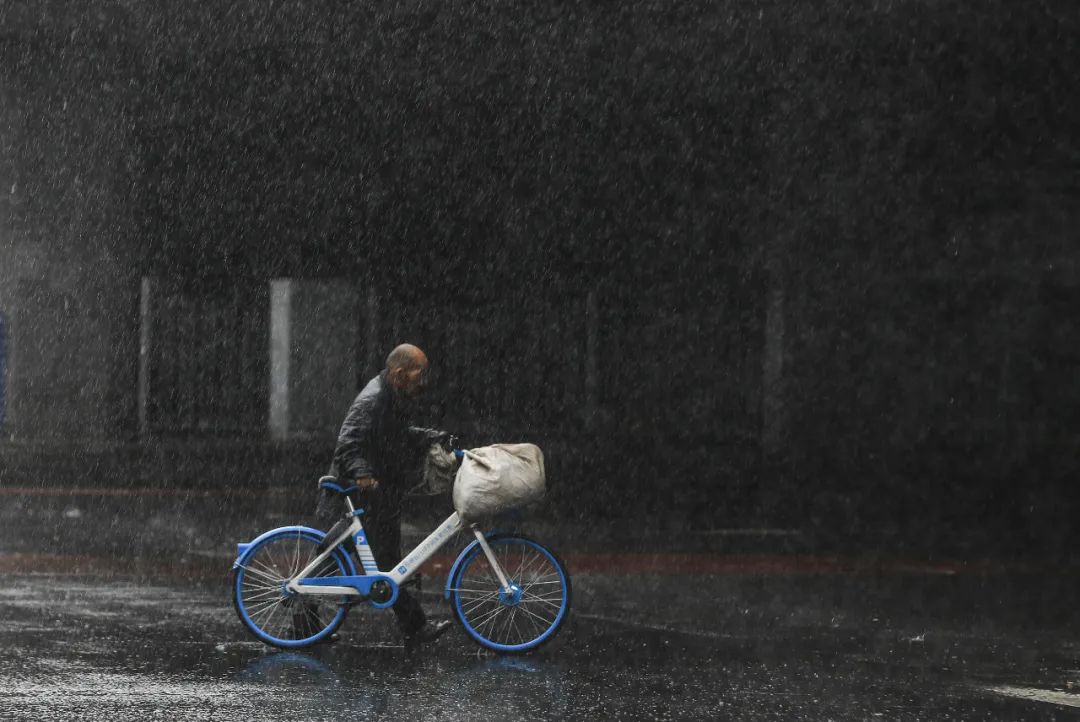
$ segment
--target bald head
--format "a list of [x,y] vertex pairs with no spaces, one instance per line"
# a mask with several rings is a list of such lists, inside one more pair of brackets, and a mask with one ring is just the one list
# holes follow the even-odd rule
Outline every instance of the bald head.
[[411,344],[401,344],[391,351],[386,360],[386,370],[388,379],[393,387],[409,396],[415,396],[423,389],[424,377],[429,364],[427,357],[421,349]]
[[391,351],[386,360],[386,370],[391,371],[398,368],[410,371],[416,369],[426,369],[428,365],[428,360],[424,352],[419,347],[406,343],[398,346]]

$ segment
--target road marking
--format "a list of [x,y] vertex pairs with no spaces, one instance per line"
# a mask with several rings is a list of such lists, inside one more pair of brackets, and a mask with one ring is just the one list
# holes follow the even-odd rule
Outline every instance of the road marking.
[[571,616],[576,619],[578,618],[612,624],[616,624],[655,631],[692,636],[711,639],[734,639],[737,635],[726,634],[701,630],[691,630],[668,626],[648,623],[596,614],[583,614],[576,612],[572,612]]
[[1080,708],[1080,695],[1066,692],[1029,687],[1006,685],[1001,685],[983,688],[987,691],[1013,698]]

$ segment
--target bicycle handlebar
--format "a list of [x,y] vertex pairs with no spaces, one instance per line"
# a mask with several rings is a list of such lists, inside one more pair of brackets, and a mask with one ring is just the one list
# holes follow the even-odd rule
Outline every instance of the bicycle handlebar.
[[354,485],[347,487],[343,487],[334,482],[323,481],[319,482],[319,488],[328,489],[344,495],[350,494],[355,491],[360,491],[360,487]]

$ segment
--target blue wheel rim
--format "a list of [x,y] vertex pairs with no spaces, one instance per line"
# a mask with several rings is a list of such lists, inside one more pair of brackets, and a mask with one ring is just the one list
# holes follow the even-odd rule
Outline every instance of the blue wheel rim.
[[[248,549],[238,563],[233,584],[234,602],[239,615],[244,624],[256,637],[271,645],[284,648],[296,648],[310,645],[332,633],[342,622],[347,612],[347,606],[343,603],[339,604],[331,620],[318,632],[310,636],[296,639],[278,637],[266,632],[253,616],[244,600],[243,587],[247,572],[247,566],[260,550],[270,543],[284,539],[310,542],[317,546],[323,540],[321,535],[307,531],[283,530],[282,532],[265,535]],[[338,574],[345,575],[353,574],[352,564],[338,549],[330,557],[336,565]]]
[[[486,563],[486,557],[477,543],[473,545],[458,567],[451,584],[454,610],[466,631],[475,641],[488,648],[501,652],[523,652],[536,648],[552,637],[559,629],[565,618],[569,608],[570,598],[570,581],[564,566],[551,552],[537,542],[521,537],[495,537],[488,539],[494,553],[499,556],[500,547],[515,546],[524,546],[540,554],[551,565],[551,574],[556,577],[560,592],[557,614],[548,622],[548,626],[539,634],[533,638],[513,644],[502,643],[491,639],[472,625],[469,619],[462,596],[459,590],[471,567],[478,557]],[[513,584],[523,581],[514,578],[514,569],[504,569]],[[498,596],[498,582],[492,586],[492,592]],[[507,605],[511,610],[514,606]]]

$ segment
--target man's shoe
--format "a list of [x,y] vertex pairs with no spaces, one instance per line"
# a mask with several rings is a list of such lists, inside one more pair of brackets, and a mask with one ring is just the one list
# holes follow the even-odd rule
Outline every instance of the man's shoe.
[[314,643],[316,645],[327,645],[332,644],[336,642],[340,639],[340,635],[335,632],[321,639]]
[[426,622],[421,628],[405,635],[406,647],[414,647],[420,644],[432,642],[439,638],[453,623],[449,620],[444,620],[436,623]]

